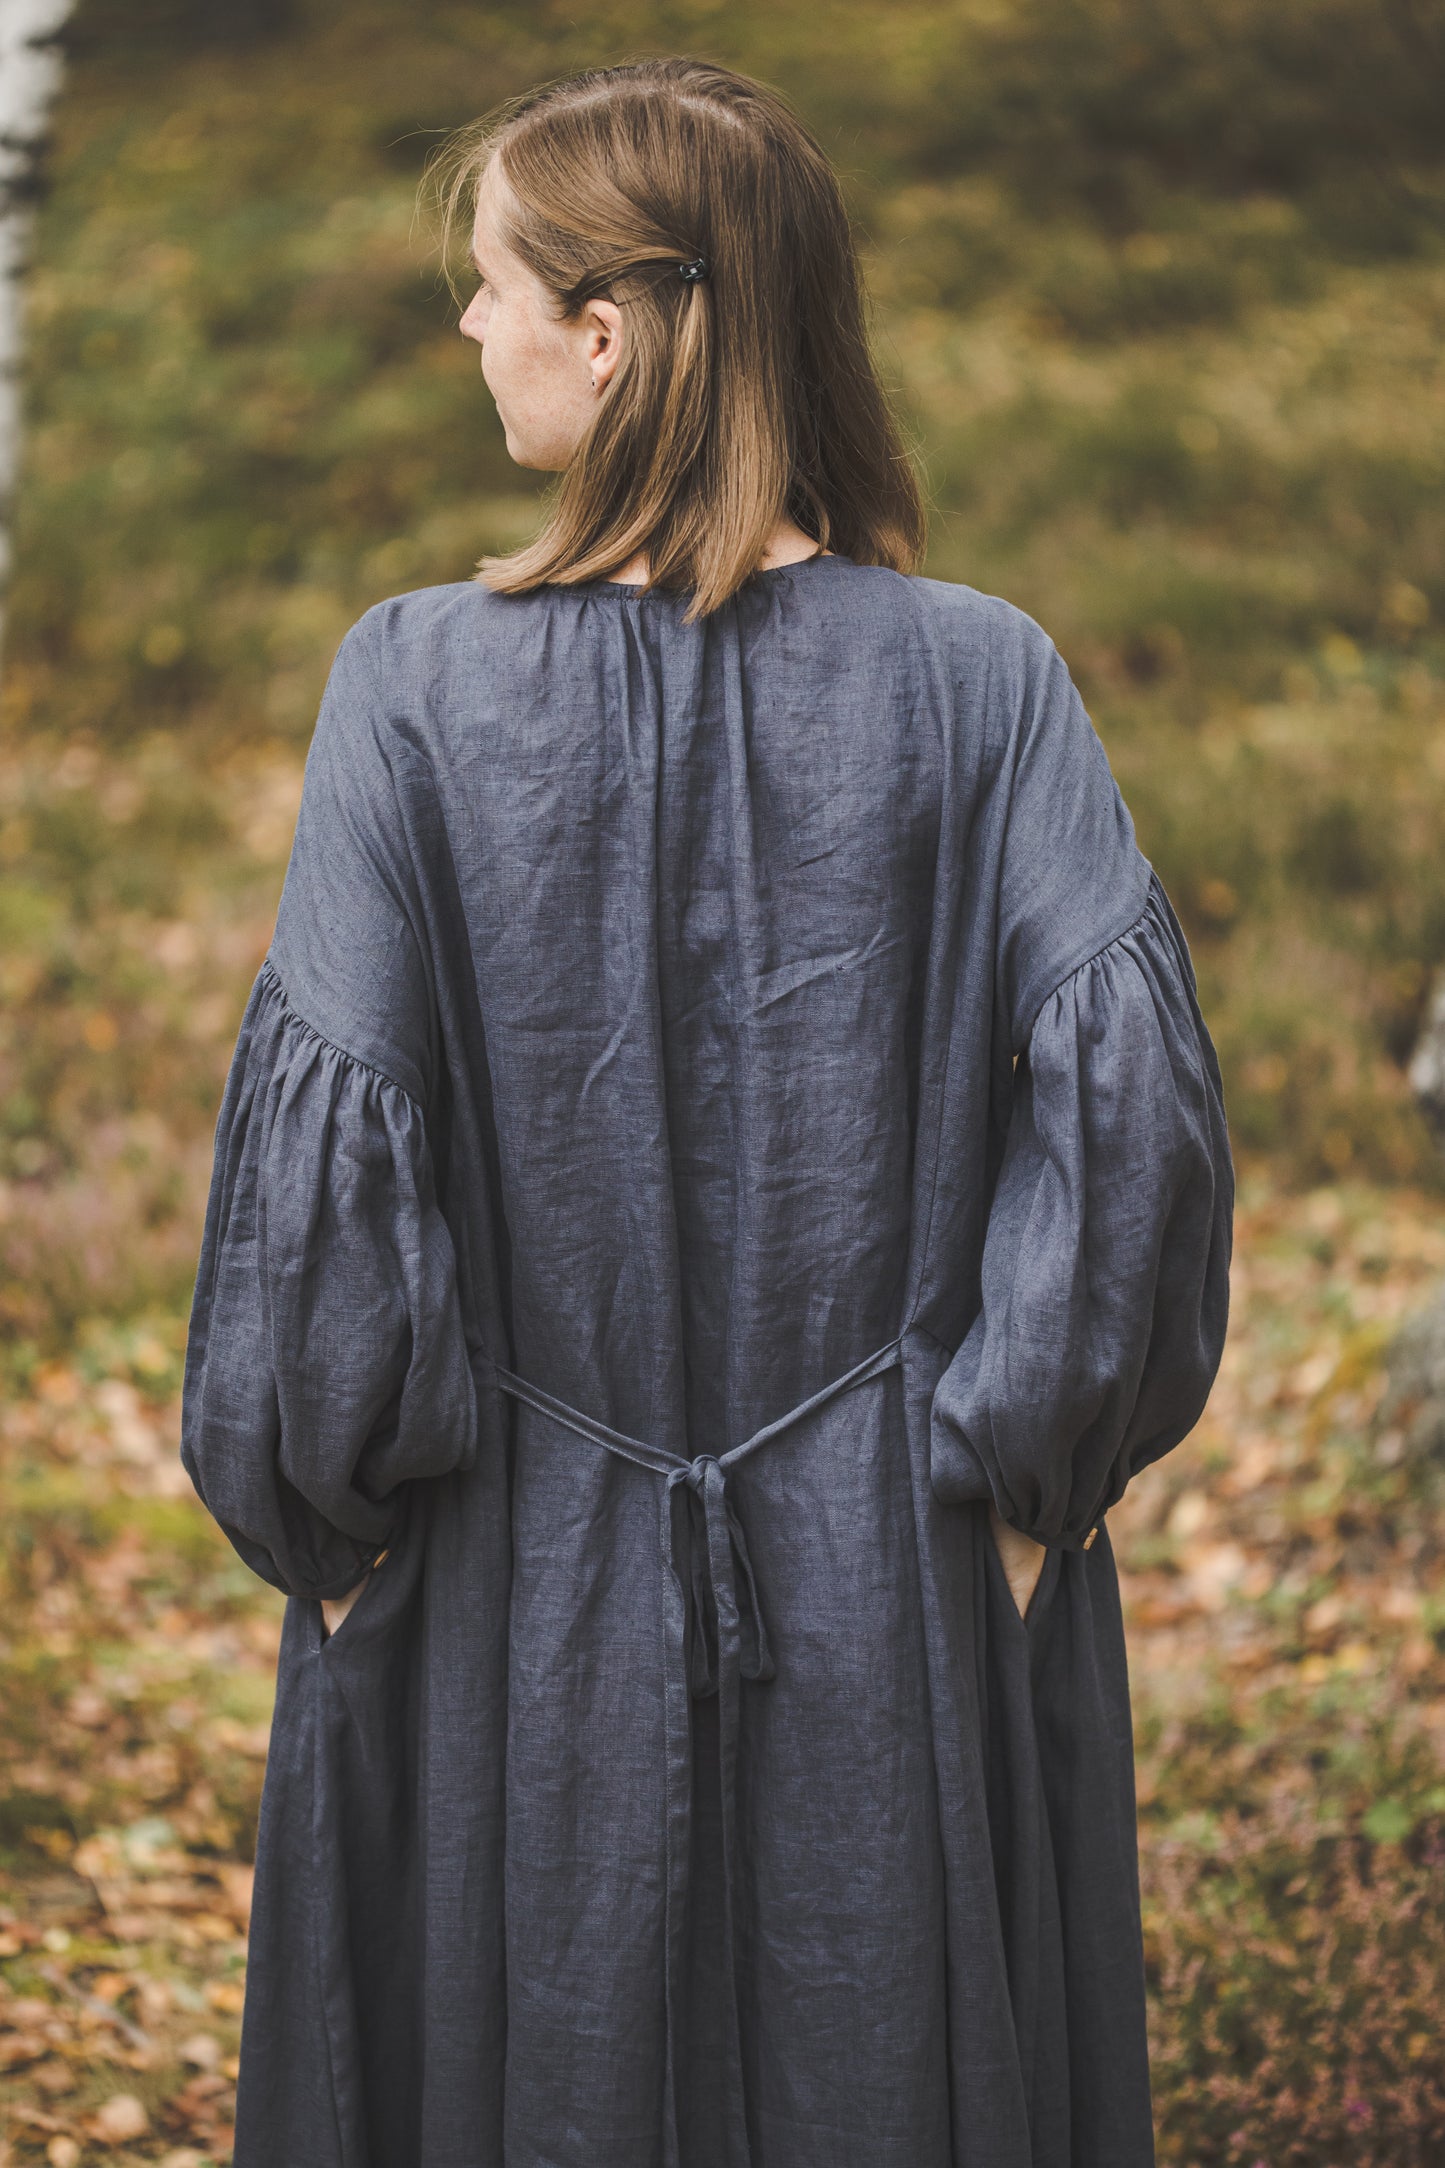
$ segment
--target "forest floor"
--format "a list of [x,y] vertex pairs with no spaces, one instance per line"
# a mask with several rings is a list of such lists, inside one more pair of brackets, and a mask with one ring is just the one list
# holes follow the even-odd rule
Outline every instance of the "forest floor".
[[384,0],[203,7],[178,0],[79,0],[27,289],[26,410],[0,720],[0,2168],[226,2160],[244,1979],[246,1906],[282,1605],[236,1558],[194,1498],[177,1456],[180,1364],[216,1111],[244,997],[270,936],[318,694],[345,627],[384,595],[456,578],[533,528],[536,479],[512,467],[415,206],[422,161],[447,127],[568,68],[685,43],[782,85],[840,161],[863,239],[881,347],[927,472],[935,574],[1009,596],[1058,639],[1190,939],[1242,1169],[1231,1343],[1204,1422],[1112,1511],[1131,1655],[1160,2168],[1440,2168],[1445,2145],[1445,1483],[1381,1409],[1390,1336],[1445,1278],[1445,1172],[1404,1074],[1445,943],[1445,295],[1438,78],[1417,8],[1269,0],[745,0],[483,0],[425,9]]
[[[0,2162],[86,2163],[127,2158],[189,2168],[228,2159],[254,1834],[282,1603],[239,1565],[198,1504],[178,1459],[177,1342],[157,1334],[117,1338],[43,1365],[0,1413],[4,1487],[17,1528],[5,1640],[13,1709],[2,1753],[7,1870],[0,1881]],[[1230,1345],[1208,1412],[1191,1440],[1141,1477],[1109,1522],[1124,1589],[1135,1703],[1144,1888],[1152,1977],[1170,1990],[1155,2042],[1163,2157],[1179,2164],[1249,2158],[1247,2149],[1190,2142],[1179,1999],[1188,1986],[1176,1886],[1187,1856],[1197,1912],[1199,1867],[1248,1824],[1310,1833],[1296,1866],[1324,1836],[1354,1836],[1379,1857],[1429,1866],[1445,1800],[1445,1518],[1417,1511],[1390,1432],[1378,1426],[1383,1351],[1399,1321],[1445,1276],[1445,1217],[1435,1200],[1405,1191],[1342,1187],[1290,1195],[1248,1176],[1242,1185]],[[1286,1934],[1266,1960],[1287,1972],[1302,1960]]]

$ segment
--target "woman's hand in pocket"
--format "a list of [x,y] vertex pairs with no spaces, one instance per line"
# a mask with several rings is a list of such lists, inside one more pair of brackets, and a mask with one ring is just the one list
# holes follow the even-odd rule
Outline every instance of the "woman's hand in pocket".
[[369,1572],[345,1595],[337,1599],[321,1599],[321,1608],[327,1637],[334,1634],[367,1586],[372,1574],[387,1554],[383,1551],[374,1562]]
[[990,1500],[989,1508],[990,1529],[1021,1619],[1025,1616],[1048,1555],[1047,1548],[1011,1526],[999,1515],[996,1505]]
[[321,1599],[321,1606],[327,1637],[334,1634],[353,1606],[366,1586],[370,1576],[368,1575],[346,1594],[338,1599]]
[[375,1558],[369,1571],[348,1593],[337,1599],[321,1599],[321,1606],[327,1638],[336,1631],[368,1585],[373,1574],[378,1570],[389,1555],[389,1549],[383,1549]]

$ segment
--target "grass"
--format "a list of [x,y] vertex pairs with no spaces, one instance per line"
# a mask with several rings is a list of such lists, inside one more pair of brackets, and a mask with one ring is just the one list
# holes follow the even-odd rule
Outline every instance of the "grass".
[[486,5],[270,0],[220,16],[174,0],[80,0],[30,282],[26,443],[0,705],[0,1472],[8,1756],[0,1824],[0,2054],[13,2160],[107,2158],[106,2100],[141,2102],[131,2155],[195,2165],[223,2157],[251,1850],[279,1613],[191,1499],[175,1457],[176,1394],[213,1123],[243,997],[267,944],[321,683],[346,625],[386,593],[461,576],[535,520],[535,479],[514,471],[413,211],[423,158],[441,132],[541,76],[643,50],[704,50],[788,88],[843,168],[871,272],[879,347],[926,468],[935,517],[929,570],[1015,599],[1059,640],[1190,936],[1244,1177],[1232,1347],[1204,1425],[1115,1515],[1131,1635],[1161,2160],[1173,2168],[1422,2168],[1445,2151],[1437,1881],[1445,1826],[1445,1526],[1421,1471],[1378,1451],[1383,1348],[1444,1269],[1440,1160],[1410,1100],[1403,1070],[1445,941],[1445,488],[1441,0],[903,0],[883,13],[862,0]]

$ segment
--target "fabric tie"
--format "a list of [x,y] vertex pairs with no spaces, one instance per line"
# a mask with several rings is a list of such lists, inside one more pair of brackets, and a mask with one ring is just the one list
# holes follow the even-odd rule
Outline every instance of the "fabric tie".
[[691,1459],[612,1430],[494,1362],[498,1387],[573,1433],[663,1478],[661,1543],[665,1653],[666,1827],[664,2168],[681,2168],[677,2059],[679,1986],[683,1966],[690,1864],[693,1775],[691,1700],[718,1696],[719,1800],[724,1885],[722,1962],[729,2040],[726,2118],[731,2168],[752,2168],[743,2083],[736,1971],[735,1916],[738,1877],[736,1795],[742,1681],[767,1682],[777,1675],[746,1537],[728,1490],[728,1476],[740,1463],[843,1392],[896,1366],[902,1359],[901,1334],[732,1450]]
[[690,1618],[692,1633],[691,1688],[695,1699],[719,1692],[722,1642],[737,1646],[736,1660],[742,1678],[767,1681],[776,1676],[745,1535],[728,1495],[726,1475],[719,1458],[703,1455],[686,1466],[671,1470],[667,1478],[668,1492],[686,1492],[682,1505],[690,1521],[687,1545]]

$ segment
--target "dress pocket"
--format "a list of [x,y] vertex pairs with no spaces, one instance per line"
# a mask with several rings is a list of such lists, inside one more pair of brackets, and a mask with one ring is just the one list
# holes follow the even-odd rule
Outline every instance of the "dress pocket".
[[338,1625],[328,1631],[323,1604],[318,1599],[316,1609],[320,1622],[318,1645],[320,1649],[329,1649],[340,1636],[346,1635],[355,1620],[357,1612],[366,1605],[373,1592],[373,1587],[377,1573],[385,1568],[386,1561],[393,1556],[389,1548],[379,1554],[363,1580],[360,1592]]
[[401,2051],[414,2023],[422,1941],[416,1903],[416,1670],[426,1551],[424,1502],[412,1497],[404,1511],[388,1552],[333,1635],[325,1636],[319,1601],[309,1604],[313,1644],[309,1702],[313,1744],[308,1880],[311,1888],[315,1991],[325,2036],[330,2099],[340,2168],[385,2168],[414,2156],[417,2072]]
[[1057,1590],[1062,1573],[1064,1553],[1059,1546],[1050,1546],[1026,1612],[1019,1621],[1030,1635],[1038,1630]]
[[1025,1612],[1020,1614],[990,1522],[988,1506],[981,1504],[977,1507],[981,1549],[986,1553],[982,1565],[991,1599],[989,1609],[1008,1626],[1011,1622],[1026,1638],[1036,1632],[1058,1586],[1061,1574],[1063,1553],[1059,1546],[1047,1546],[1044,1560]]

